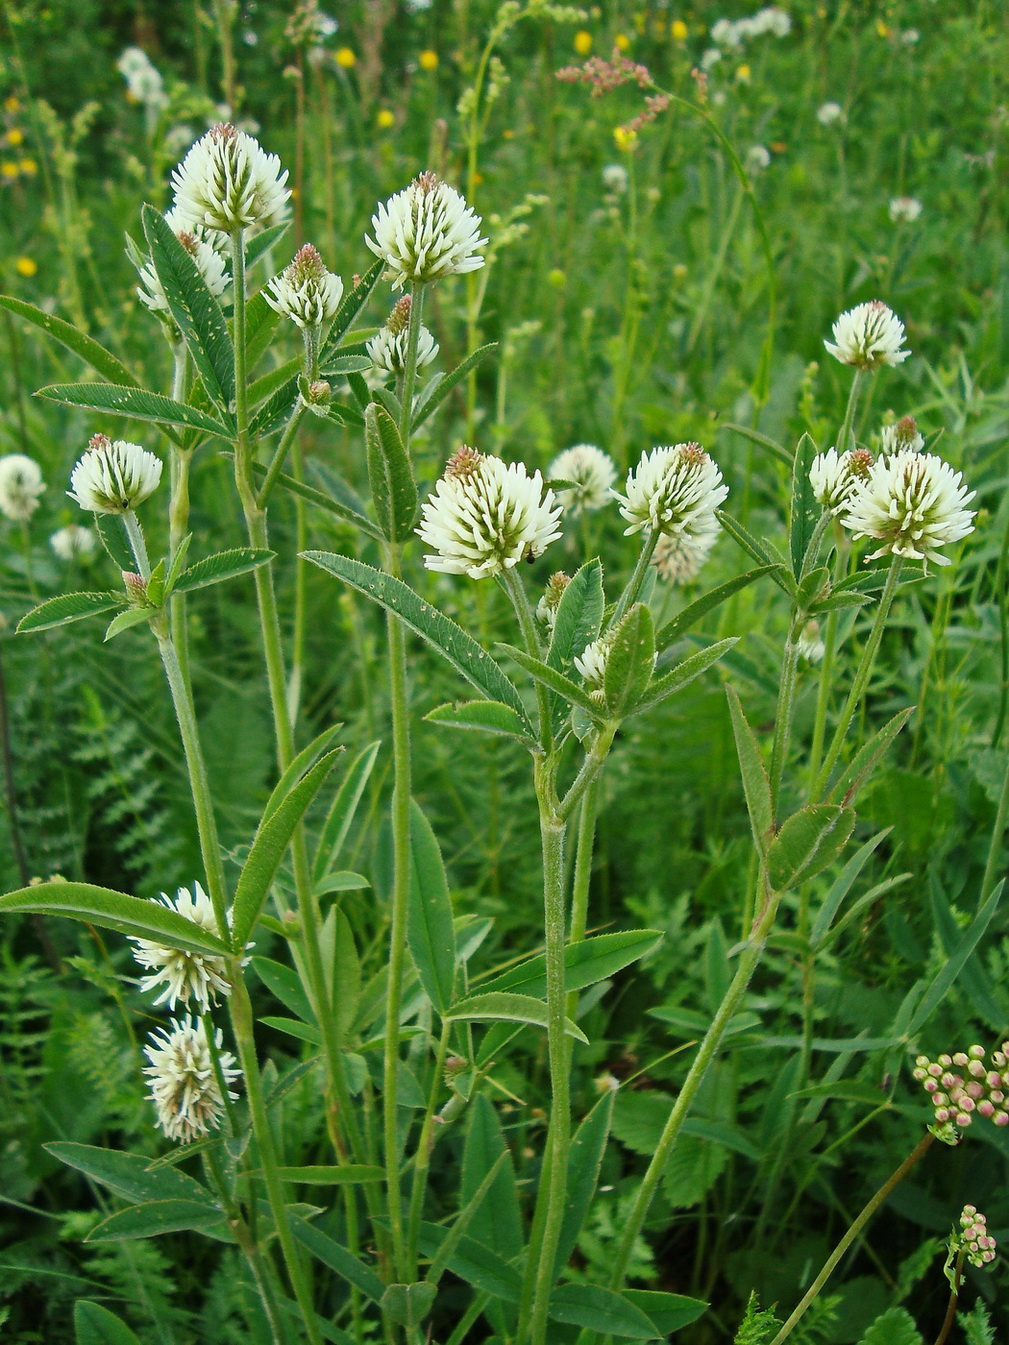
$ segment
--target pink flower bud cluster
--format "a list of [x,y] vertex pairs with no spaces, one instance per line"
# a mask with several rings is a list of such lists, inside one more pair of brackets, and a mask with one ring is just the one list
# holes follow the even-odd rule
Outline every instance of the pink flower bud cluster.
[[999,1127],[1009,1125],[1009,1042],[1004,1042],[1001,1050],[993,1051],[990,1068],[985,1062],[985,1049],[979,1045],[971,1045],[966,1052],[940,1054],[934,1062],[924,1055],[917,1056],[913,1077],[921,1083],[931,1098],[937,1125],[952,1123],[961,1128],[969,1127],[975,1115],[986,1118]]
[[973,1266],[980,1267],[993,1261],[996,1254],[996,1239],[989,1234],[986,1224],[986,1217],[977,1211],[976,1207],[968,1204],[964,1206],[960,1219],[961,1232],[957,1239],[959,1246]]
[[592,98],[600,97],[629,82],[637,83],[640,88],[645,89],[651,86],[652,80],[649,70],[643,65],[632,62],[623,56],[618,48],[614,48],[611,59],[607,61],[601,57],[592,57],[581,66],[569,66],[556,71],[556,79],[566,82],[590,85]]

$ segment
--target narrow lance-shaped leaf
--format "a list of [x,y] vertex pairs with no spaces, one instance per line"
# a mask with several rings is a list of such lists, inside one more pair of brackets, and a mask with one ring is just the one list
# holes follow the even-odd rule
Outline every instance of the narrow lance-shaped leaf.
[[650,611],[643,603],[635,603],[615,628],[605,663],[603,689],[607,713],[611,719],[621,719],[631,713],[645,697],[655,666],[655,650],[654,627]]
[[373,1301],[380,1302],[386,1287],[376,1273],[350,1252],[318,1229],[295,1214],[290,1214],[291,1231],[315,1258]]
[[746,719],[738,696],[734,689],[727,684],[726,689],[731,720],[742,777],[743,787],[754,840],[760,853],[765,856],[773,833],[773,812],[770,782],[752,729]]
[[368,270],[353,289],[343,297],[320,356],[320,367],[324,367],[332,360],[342,340],[363,308],[379,280],[385,264],[380,258]]
[[456,952],[451,900],[439,846],[431,826],[415,801],[411,799],[410,818],[411,876],[407,923],[408,945],[423,987],[438,1013],[443,1015],[451,1003],[454,983]]
[[766,541],[757,538],[742,524],[731,515],[717,509],[716,516],[723,527],[752,559],[761,567],[766,567],[766,571],[776,584],[791,597],[794,593],[795,585],[792,576],[783,563],[782,558]]
[[614,1090],[607,1090],[578,1128],[571,1143],[565,1205],[555,1260],[555,1278],[559,1277],[571,1256],[595,1194],[609,1133],[616,1094]]
[[74,1321],[76,1345],[140,1345],[139,1339],[125,1323],[113,1313],[98,1303],[80,1298],[74,1305]]
[[464,380],[496,347],[497,343],[492,342],[480,347],[465,359],[456,369],[439,380],[433,387],[429,384],[420,395],[411,422],[412,428],[416,429],[430,416],[445,399],[455,386]]
[[127,386],[139,386],[137,379],[121,361],[92,338],[63,320],[24,301],[7,295],[0,295],[0,307],[24,319],[43,331],[48,336],[77,355],[100,374],[111,382]]
[[222,1208],[208,1208],[205,1204],[183,1199],[166,1199],[133,1206],[113,1214],[95,1226],[84,1239],[88,1244],[146,1238],[184,1230],[200,1230],[222,1224],[226,1217]]
[[59,1161],[81,1172],[132,1203],[173,1199],[201,1202],[210,1209],[216,1207],[216,1202],[209,1191],[197,1180],[173,1167],[151,1167],[148,1156],[73,1142],[61,1141],[44,1144],[46,1151]]
[[793,464],[789,524],[789,547],[793,573],[797,581],[807,565],[807,552],[812,538],[820,508],[814,497],[810,476],[810,468],[817,449],[809,433],[804,433],[798,443]]
[[124,606],[126,601],[124,596],[113,593],[71,593],[48,600],[33,609],[23,617],[16,628],[17,633],[30,633],[50,629],[73,622],[112,611]]
[[915,710],[916,706],[909,706],[891,719],[861,748],[830,789],[826,796],[826,801],[849,803],[864,783]]
[[[444,1018],[453,1021],[500,1021],[527,1024],[545,1028],[548,1024],[547,1006],[544,1002],[526,995],[509,992],[495,992],[468,996],[454,1005]],[[588,1040],[579,1028],[570,1019],[565,1019],[565,1033],[586,1044]]]
[[198,953],[225,954],[229,951],[225,943],[207,930],[157,901],[150,901],[90,884],[59,881],[51,881],[0,895],[0,913],[61,915],[105,928],[109,928],[131,937],[140,937],[186,951]]
[[644,700],[635,707],[635,713],[644,712],[674,694],[711,667],[732,649],[738,641],[738,637],[728,637],[684,659],[668,672],[654,680],[647,690]]
[[787,891],[814,876],[837,858],[850,836],[855,822],[855,813],[849,808],[822,804],[804,807],[784,822],[767,850],[767,870],[769,883],[777,891]]
[[514,710],[500,702],[492,701],[459,701],[440,706],[423,716],[426,721],[466,730],[475,730],[498,735],[514,737],[529,745],[533,741],[525,724]]
[[417,512],[417,491],[408,457],[397,426],[390,414],[382,407],[372,402],[365,414],[365,434],[368,468],[375,510],[380,524],[388,540],[394,543],[406,541],[411,535]]
[[582,1327],[626,1340],[655,1340],[661,1337],[650,1319],[642,1310],[617,1293],[599,1286],[567,1284],[556,1288],[550,1298],[549,1315],[552,1320]]
[[[327,494],[322,491],[307,485],[284,473],[279,473],[276,482],[290,493],[298,496],[357,528],[378,541],[385,540],[381,531],[366,515]],[[266,468],[259,464],[253,464],[253,473],[258,483],[262,483],[266,476]]]
[[549,666],[566,674],[575,659],[592,642],[597,638],[601,627],[605,605],[602,578],[602,564],[595,557],[580,568],[565,587],[556,611],[550,645],[546,661]]
[[960,974],[966,962],[980,942],[992,921],[999,905],[1005,885],[1004,878],[998,884],[977,912],[961,939],[944,964],[933,978],[913,1013],[904,1035],[905,1040],[913,1039],[945,997]]
[[[613,975],[654,949],[663,936],[659,930],[629,930],[594,936],[565,947],[565,990],[569,992],[583,989]],[[514,991],[540,998],[546,993],[545,954],[539,954],[491,979],[480,987],[482,992]]]
[[163,216],[146,204],[142,211],[142,220],[154,267],[173,318],[180,331],[209,396],[226,413],[235,397],[234,350],[221,306],[208,287],[194,259],[182,245]]
[[503,650],[538,682],[559,695],[566,701],[583,709],[594,719],[601,719],[602,709],[592,699],[583,687],[539,659],[523,650],[503,642],[499,642],[497,647]]
[[270,562],[276,554],[268,549],[237,548],[204,558],[183,571],[174,584],[174,592],[186,592],[213,585],[252,571]]
[[516,689],[487,652],[458,625],[425,602],[403,582],[350,558],[326,552],[308,551],[303,556],[393,612],[411,629],[440,653],[487,699],[499,700],[509,705],[528,723],[523,704]]
[[320,834],[313,863],[313,880],[317,884],[328,874],[339,855],[355,815],[359,803],[370,776],[381,744],[377,741],[365,747],[350,763],[328,813]]
[[187,426],[221,438],[230,439],[233,433],[232,427],[197,408],[147,390],[103,383],[83,383],[79,384],[57,384],[42,388],[35,395],[55,402],[101,411],[114,416],[142,420],[169,426]]

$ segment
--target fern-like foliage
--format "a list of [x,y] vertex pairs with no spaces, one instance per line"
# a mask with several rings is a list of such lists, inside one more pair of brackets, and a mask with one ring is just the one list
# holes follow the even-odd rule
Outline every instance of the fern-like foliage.
[[734,1345],[767,1345],[782,1323],[771,1310],[760,1308],[756,1291],[751,1291],[744,1317],[734,1338]]
[[967,1345],[995,1345],[996,1339],[986,1306],[982,1300],[978,1298],[971,1313],[962,1315],[961,1320],[964,1330]]

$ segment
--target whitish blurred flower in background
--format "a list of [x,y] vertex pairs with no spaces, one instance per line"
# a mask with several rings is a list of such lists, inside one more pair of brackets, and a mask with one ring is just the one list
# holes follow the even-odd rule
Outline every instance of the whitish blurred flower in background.
[[833,447],[814,457],[811,464],[809,477],[814,496],[818,503],[836,515],[846,505],[861,481],[867,479],[873,460],[872,454],[862,448],[838,454]]
[[168,103],[168,96],[164,93],[163,78],[143,50],[136,47],[129,47],[124,50],[117,62],[117,69],[126,81],[128,96],[152,112],[160,112]]
[[745,41],[769,33],[780,38],[786,36],[791,30],[791,19],[786,11],[777,6],[766,6],[751,16],[734,21],[724,18],[717,21],[710,29],[710,37],[718,46],[738,51]]
[[[219,1125],[225,1107],[203,1021],[187,1017],[153,1033],[144,1052],[151,1064],[143,1070],[149,1081],[149,1094],[155,1105],[159,1125],[169,1139],[183,1143],[188,1143],[204,1136]],[[235,1056],[221,1049],[224,1035],[217,1029],[214,1040],[218,1053],[218,1062],[226,1087],[240,1076]],[[238,1095],[229,1089],[228,1097],[235,1100]]]
[[[385,377],[391,375],[398,376],[404,372],[407,354],[409,316],[411,304],[411,295],[404,295],[397,301],[384,327],[366,343],[366,350],[373,363],[376,372]],[[439,348],[428,328],[422,324],[418,332],[417,349],[417,369],[424,367],[436,358]]]
[[[201,1012],[207,1012],[218,996],[228,996],[232,991],[226,975],[226,964],[223,957],[209,954],[184,951],[141,938],[131,938],[136,947],[134,955],[138,963],[154,973],[141,979],[140,988],[146,992],[164,987],[155,1004],[167,1003],[173,1011],[178,1001],[188,1005],[190,998],[194,998]],[[180,887],[174,899],[162,892],[160,903],[214,935],[220,935],[212,904],[199,881],[193,883],[192,894],[186,887]]]
[[692,536],[687,533],[675,535],[661,535],[657,540],[652,560],[661,579],[670,584],[684,584],[695,578],[708,558],[717,535],[713,531],[708,535]]
[[561,510],[551,490],[545,490],[539,470],[529,477],[523,463],[509,463],[463,445],[448,463],[445,474],[422,505],[422,522],[416,533],[438,553],[424,558],[426,568],[450,574],[466,574],[475,579],[502,574],[522,560],[538,557],[561,533],[558,526]]
[[767,169],[771,162],[771,154],[764,145],[754,145],[748,149],[745,157],[744,164],[746,171],[755,175]]
[[691,544],[698,545],[714,537],[718,529],[715,511],[728,496],[719,468],[698,443],[683,443],[673,446],[661,446],[643,454],[637,466],[627,476],[624,495],[614,494],[621,503],[620,512],[629,525],[625,530],[626,536],[646,528],[658,533],[688,539]]
[[892,425],[883,426],[880,432],[881,452],[886,456],[900,451],[919,452],[925,447],[924,438],[917,428],[917,424],[913,417],[907,415]]
[[163,148],[166,154],[176,157],[184,153],[193,142],[196,137],[196,133],[193,127],[184,123],[178,123],[168,128],[163,139]]
[[470,272],[483,266],[485,261],[478,251],[489,239],[480,236],[481,218],[467,205],[462,195],[431,172],[423,172],[407,187],[379,206],[371,221],[376,239],[366,237],[365,241],[370,250],[386,262],[392,273],[394,287],[399,289],[405,283],[427,283],[452,274]]
[[818,663],[823,659],[825,652],[825,644],[821,637],[818,621],[810,620],[803,629],[797,644],[799,656],[812,664]]
[[628,190],[628,170],[622,164],[606,164],[602,170],[602,180],[607,191],[615,195],[622,195]]
[[328,271],[318,251],[313,245],[306,243],[298,251],[292,261],[281,274],[270,281],[262,294],[266,301],[276,312],[288,317],[300,328],[318,328],[332,321],[338,310],[344,287],[340,277]]
[[575,482],[572,488],[557,488],[557,500],[565,512],[579,513],[583,510],[599,510],[613,499],[612,487],[616,479],[616,468],[610,456],[594,445],[578,444],[564,451],[555,458],[548,469],[549,479]]
[[183,223],[190,226],[199,225],[229,233],[255,225],[266,227],[282,221],[291,192],[286,186],[288,173],[283,170],[278,156],[266,153],[253,137],[229,124],[220,124],[213,127],[191,147],[181,164],[173,171],[174,206]]
[[95,434],[89,443],[88,449],[71,472],[71,490],[66,493],[85,509],[100,513],[125,513],[134,509],[154,492],[160,481],[163,464],[157,456],[137,445],[126,441],[111,441],[103,434]]
[[712,47],[707,49],[703,52],[699,62],[701,70],[707,73],[722,59],[722,52],[716,47]]
[[17,522],[26,522],[36,510],[45,489],[45,485],[39,464],[25,454],[8,454],[0,458],[0,511],[7,519]]
[[952,562],[937,549],[960,540],[973,531],[974,512],[965,508],[977,492],[967,491],[962,475],[937,456],[902,450],[887,459],[879,459],[849,501],[841,521],[856,537],[868,537],[883,544],[867,558],[874,559],[887,554],[944,565]]
[[[224,256],[203,237],[203,230],[191,230],[184,227],[176,227],[179,223],[178,212],[173,210],[164,217],[181,244],[192,258],[201,276],[212,294],[219,298],[224,292],[230,280]],[[141,301],[152,312],[170,317],[170,308],[160,279],[151,260],[139,270],[141,284],[136,291]]]
[[841,105],[834,101],[826,101],[816,111],[816,119],[823,126],[830,126],[841,122],[844,118],[844,111]]
[[918,30],[913,27],[903,31],[901,35],[901,41],[906,46],[912,46],[917,44],[920,38],[920,34]]
[[96,539],[92,530],[79,524],[68,525],[52,534],[50,538],[50,545],[58,558],[69,563],[76,560],[86,561],[93,556],[96,549]]
[[833,324],[832,332],[834,343],[824,341],[825,348],[842,363],[864,370],[873,370],[883,365],[894,366],[907,359],[912,352],[901,348],[905,337],[904,325],[886,304],[878,300],[871,300],[843,313]]
[[890,220],[896,223],[913,223],[919,218],[923,210],[923,205],[917,198],[906,196],[891,198],[888,209]]

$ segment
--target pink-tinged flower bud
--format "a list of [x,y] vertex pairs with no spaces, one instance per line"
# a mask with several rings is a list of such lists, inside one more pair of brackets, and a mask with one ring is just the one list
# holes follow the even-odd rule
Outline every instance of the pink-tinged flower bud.
[[976,1105],[973,1098],[963,1094],[959,1099],[959,1104],[963,1112],[970,1113],[974,1111]]
[[946,1123],[950,1118],[950,1111],[945,1107],[938,1107],[935,1112],[935,1120],[940,1124]]
[[970,1060],[968,1067],[968,1073],[974,1077],[979,1078],[983,1077],[986,1071],[983,1062],[976,1058]]
[[937,1093],[939,1086],[938,1082],[934,1079],[928,1077],[924,1082],[923,1086],[926,1091],[933,1094]]
[[995,1111],[995,1106],[990,1100],[986,1099],[979,1102],[977,1107],[977,1111],[980,1116],[987,1118],[992,1118]]
[[938,1063],[945,1068],[947,1068],[952,1065],[953,1061],[951,1056],[947,1053],[943,1053],[938,1056]]
[[971,1123],[971,1116],[965,1111],[960,1111],[954,1117],[955,1123],[962,1128],[968,1127]]
[[982,1084],[977,1082],[972,1082],[967,1085],[965,1091],[969,1097],[975,1101],[979,1100],[984,1094],[984,1089]]
[[928,1073],[934,1077],[939,1078],[943,1072],[942,1067],[939,1063],[933,1063],[928,1066]]
[[982,1060],[985,1055],[985,1050],[980,1044],[973,1044],[968,1049],[968,1054],[972,1059]]
[[1009,1124],[1009,1113],[1002,1111],[997,1111],[992,1118],[993,1124],[1003,1127]]
[[965,1066],[968,1062],[968,1057],[966,1053],[962,1052],[956,1052],[952,1058],[953,1064],[959,1067]]

